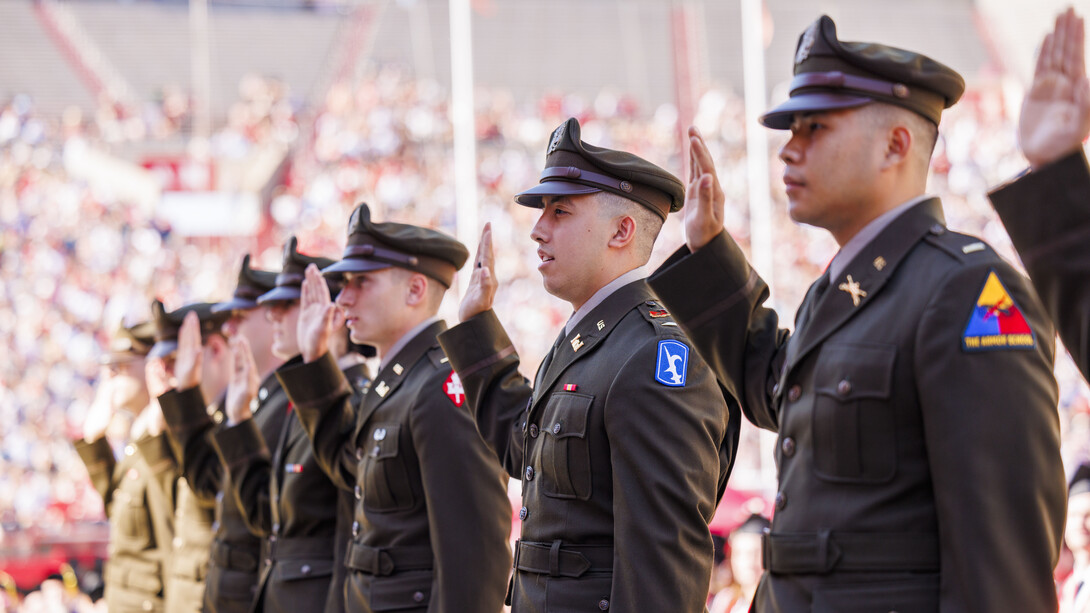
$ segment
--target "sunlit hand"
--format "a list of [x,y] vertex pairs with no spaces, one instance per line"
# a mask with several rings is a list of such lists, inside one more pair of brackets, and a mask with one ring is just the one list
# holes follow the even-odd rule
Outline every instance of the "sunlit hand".
[[176,382],[167,367],[166,361],[162,358],[154,358],[147,360],[145,366],[145,374],[149,395],[153,398],[157,398],[168,391],[176,387]]
[[316,265],[312,263],[307,266],[301,289],[300,310],[297,325],[297,335],[301,353],[305,362],[310,363],[324,355],[328,350],[330,337],[332,333],[335,314],[338,308],[333,302],[327,285]]
[[724,216],[725,196],[717,177],[712,157],[702,136],[695,127],[690,127],[688,132],[690,141],[690,181],[686,194],[684,209],[684,221],[687,245],[693,253],[708,243],[724,229]]
[[1019,138],[1022,151],[1032,167],[1037,168],[1059,159],[1079,148],[1090,132],[1090,86],[1086,75],[1084,55],[1084,21],[1070,8],[1057,17],[1054,31],[1046,36],[1041,47],[1032,84],[1022,107],[1019,129]]
[[114,414],[112,398],[113,394],[113,380],[103,368],[95,390],[95,397],[86,414],[83,427],[84,440],[89,443],[93,442],[104,435]]
[[230,340],[232,356],[232,369],[226,395],[226,408],[229,424],[234,425],[252,417],[251,404],[257,394],[260,382],[254,357],[249,344],[245,337],[241,335],[237,335]]
[[201,370],[203,358],[203,351],[199,319],[196,312],[190,311],[185,316],[178,333],[178,347],[175,360],[174,371],[177,389],[184,390],[198,386],[201,382]]
[[479,314],[492,308],[498,284],[495,278],[494,263],[494,256],[492,246],[492,232],[490,223],[486,223],[483,229],[477,251],[473,261],[473,269],[467,289],[459,308],[459,319],[463,322]]

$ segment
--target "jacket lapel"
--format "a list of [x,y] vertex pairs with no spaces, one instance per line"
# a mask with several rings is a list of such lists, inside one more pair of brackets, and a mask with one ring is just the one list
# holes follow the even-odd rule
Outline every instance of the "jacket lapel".
[[609,296],[574,326],[560,343],[555,355],[544,373],[540,375],[540,383],[534,388],[531,410],[553,385],[565,370],[573,364],[591,354],[594,350],[609,334],[625,314],[642,302],[655,300],[645,280],[640,279],[622,287]]
[[788,348],[786,369],[789,370],[829,336],[872,302],[892,276],[903,259],[935,224],[944,225],[941,202],[933,197],[913,207],[895,219],[848,264],[837,278],[830,280],[830,286],[816,303],[808,305],[813,311],[803,328],[793,335],[796,346]]
[[445,322],[440,320],[427,327],[406,344],[393,358],[389,359],[383,369],[376,375],[369,390],[364,396],[356,422],[356,438],[372,415],[383,402],[394,394],[418,360],[425,356],[428,350],[437,345],[436,336],[447,328]]

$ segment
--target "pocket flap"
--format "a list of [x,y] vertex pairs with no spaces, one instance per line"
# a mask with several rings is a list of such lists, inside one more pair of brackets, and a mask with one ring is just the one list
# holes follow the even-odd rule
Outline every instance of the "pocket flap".
[[547,409],[543,415],[543,421],[540,427],[545,433],[559,439],[570,437],[585,438],[589,411],[595,396],[568,392],[555,392],[550,397]]
[[369,455],[376,460],[394,457],[398,455],[400,424],[377,424],[372,430],[367,440],[363,441],[362,447],[368,451]]
[[276,574],[281,581],[289,581],[332,576],[334,561],[326,559],[306,559],[302,560],[290,559],[281,559],[276,562]]
[[433,580],[433,572],[422,572],[409,575],[386,577],[375,577],[371,587],[371,607],[373,611],[392,611],[427,607],[430,600]]
[[896,349],[891,346],[867,344],[831,343],[823,346],[815,372],[816,391],[821,394],[847,400],[870,398],[888,398],[891,392],[892,378]]

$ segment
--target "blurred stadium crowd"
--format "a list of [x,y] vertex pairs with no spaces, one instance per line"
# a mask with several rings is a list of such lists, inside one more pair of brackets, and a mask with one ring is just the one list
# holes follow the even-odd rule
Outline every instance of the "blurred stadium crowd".
[[[274,270],[285,238],[297,233],[301,250],[335,257],[342,249],[347,215],[358,202],[369,202],[377,218],[434,226],[454,234],[455,217],[449,93],[433,82],[415,80],[396,67],[374,68],[355,85],[334,85],[304,133],[300,104],[283,82],[253,75],[243,79],[225,124],[206,143],[210,157],[237,160],[263,148],[280,147],[292,150],[281,176],[266,198],[260,236],[252,239],[182,237],[152,209],[69,173],[71,157],[89,149],[107,153],[175,137],[187,131],[192,109],[184,92],[165,89],[157,103],[136,109],[104,102],[94,114],[72,109],[58,116],[39,114],[30,98],[17,95],[0,106],[0,303],[0,348],[7,357],[0,367],[0,551],[21,530],[61,535],[77,524],[103,520],[103,509],[71,444],[92,401],[99,356],[108,335],[124,317],[143,317],[153,296],[174,307],[190,301],[226,298],[242,254],[253,251],[258,265]],[[542,289],[528,235],[536,212],[513,204],[512,194],[536,182],[550,130],[571,115],[581,120],[585,141],[638,154],[680,174],[682,163],[675,107],[642,108],[623,93],[604,91],[592,98],[558,93],[521,105],[509,90],[478,90],[477,108],[479,220],[493,223],[501,284],[497,308],[531,370],[569,313]],[[1006,103],[1008,84],[975,89],[943,119],[941,144],[933,164],[931,191],[942,197],[950,227],[981,235],[1013,259],[1005,233],[985,199],[985,191],[1024,167],[1013,136],[1017,110]],[[694,121],[711,142],[728,200],[728,229],[749,248],[745,135],[779,138],[745,122],[741,98],[734,91],[710,90],[700,98]],[[788,221],[776,165],[773,161],[774,241],[773,299],[791,312],[836,248],[828,235]],[[1067,358],[1058,360],[1065,462],[1070,469],[1090,457],[1090,394]],[[735,486],[765,494],[776,484],[755,430],[746,423]],[[54,610],[69,597],[61,583],[51,582],[23,603],[23,611]],[[682,240],[679,219],[666,224],[651,265],[661,262]],[[91,610],[89,600],[63,604],[68,610]],[[455,319],[455,304],[446,304],[447,319]]]

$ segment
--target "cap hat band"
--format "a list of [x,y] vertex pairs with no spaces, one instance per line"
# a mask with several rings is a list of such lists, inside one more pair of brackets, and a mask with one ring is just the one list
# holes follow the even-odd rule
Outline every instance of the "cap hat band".
[[236,289],[234,293],[235,298],[251,300],[264,293],[264,290],[249,286],[240,285]]
[[350,257],[365,258],[395,265],[404,266],[415,267],[419,265],[419,260],[417,257],[367,244],[368,245],[352,245],[346,246],[343,256],[346,258]]
[[871,94],[894,99],[906,99],[912,96],[918,99],[924,99],[929,106],[936,106],[941,109],[943,102],[942,96],[920,88],[909,89],[905,84],[847,74],[838,71],[828,72],[807,72],[796,75],[792,80],[790,86],[791,95],[795,95],[800,90],[813,87],[828,89],[845,89],[866,94]]
[[279,273],[276,278],[276,287],[287,286],[300,286],[306,275],[298,273]]
[[631,183],[582,169],[572,166],[567,167],[550,167],[545,169],[540,176],[540,181],[545,182],[551,180],[576,180],[583,184],[598,185],[609,190],[619,190],[628,194],[634,189]]

